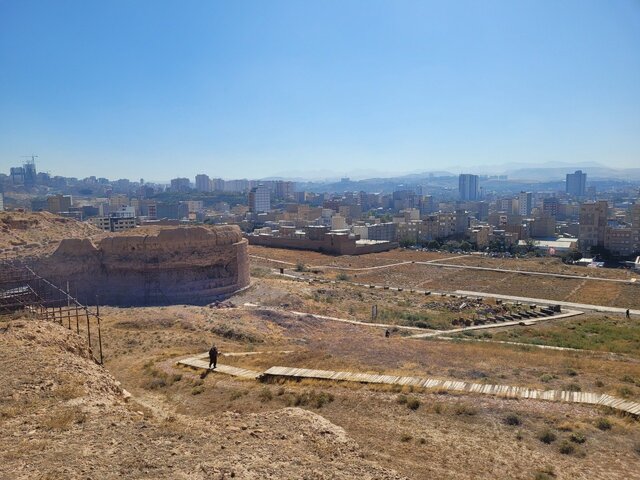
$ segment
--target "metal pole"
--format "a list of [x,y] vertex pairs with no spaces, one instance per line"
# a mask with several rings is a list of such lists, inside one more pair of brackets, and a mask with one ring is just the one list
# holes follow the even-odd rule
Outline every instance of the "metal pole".
[[76,315],[76,319],[77,333],[80,334],[79,325],[79,315],[78,310],[77,291],[77,287],[76,285],[75,292],[75,296],[74,300]]
[[91,352],[91,342],[90,325],[89,312],[87,307],[85,307],[86,318],[87,324],[87,329],[89,348]]
[[71,324],[70,305],[69,285],[69,283],[67,280],[66,285],[67,305],[68,327],[71,331]]
[[103,354],[102,350],[101,331],[101,325],[99,313],[99,306],[98,295],[96,295],[96,313],[98,332],[99,348],[100,360],[100,364],[103,365]]

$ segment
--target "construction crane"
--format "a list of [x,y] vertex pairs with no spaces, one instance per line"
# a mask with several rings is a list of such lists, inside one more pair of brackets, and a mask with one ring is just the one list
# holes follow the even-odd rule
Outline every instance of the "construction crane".
[[20,157],[25,158],[30,158],[31,160],[31,162],[26,162],[28,163],[35,164],[35,158],[39,158],[39,156],[34,154],[30,155],[25,155]]

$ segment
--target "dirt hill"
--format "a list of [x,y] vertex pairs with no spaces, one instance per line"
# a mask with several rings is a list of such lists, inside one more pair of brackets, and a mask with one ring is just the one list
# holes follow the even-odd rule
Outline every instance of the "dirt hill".
[[342,429],[315,413],[297,408],[287,408],[259,414],[213,412],[199,419],[168,413],[148,402],[143,405],[129,399],[109,372],[93,362],[80,337],[56,324],[28,319],[7,321],[0,328],[0,476],[7,479],[56,478],[169,478],[173,479],[274,478],[402,478],[395,473],[382,468],[364,457],[359,447]]
[[91,224],[62,217],[46,212],[0,212],[0,255],[33,255],[49,253],[55,250],[60,240],[67,238],[83,238],[103,232]]

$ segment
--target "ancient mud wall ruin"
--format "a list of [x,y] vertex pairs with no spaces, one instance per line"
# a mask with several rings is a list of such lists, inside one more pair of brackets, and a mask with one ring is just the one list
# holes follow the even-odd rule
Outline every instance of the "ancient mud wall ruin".
[[76,294],[81,302],[94,304],[97,294],[101,304],[125,306],[141,305],[192,304],[204,304],[224,298],[249,285],[249,267],[247,243],[237,226],[201,227],[178,227],[158,230],[144,234],[134,231],[104,238],[95,244],[90,238],[63,240],[56,251],[50,256],[41,260],[34,266],[39,274],[64,287],[67,281],[71,282],[71,293]]

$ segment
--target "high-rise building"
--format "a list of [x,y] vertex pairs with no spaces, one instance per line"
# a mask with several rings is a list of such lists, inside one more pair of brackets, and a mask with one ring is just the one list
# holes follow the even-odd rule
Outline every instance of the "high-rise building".
[[419,196],[412,190],[397,190],[392,193],[393,203],[393,209],[398,211],[409,208],[417,208],[419,200]]
[[174,192],[188,192],[190,189],[190,182],[188,178],[176,178],[171,180],[171,190]]
[[292,198],[295,188],[295,183],[288,181],[276,181],[273,186],[273,190],[277,199],[287,199]]
[[588,202],[581,204],[580,208],[579,225],[579,247],[582,252],[588,253],[591,248],[596,247],[604,247],[605,239],[605,233],[607,225],[608,205],[608,201],[599,201],[595,202]]
[[268,212],[271,210],[270,197],[270,192],[268,188],[261,184],[256,187],[252,188],[249,193],[249,208],[252,213],[259,213]]
[[634,252],[640,252],[640,203],[636,203],[630,207],[630,213],[631,225],[633,238]]
[[36,185],[37,175],[35,162],[33,157],[23,165],[24,173],[24,186],[29,188]]
[[212,191],[224,191],[225,189],[225,182],[223,179],[217,178],[213,178],[215,179],[211,179],[211,187]]
[[237,180],[229,180],[224,182],[224,191],[229,192],[246,192],[249,188],[249,181],[245,179],[239,179]]
[[533,197],[531,192],[524,192],[524,191],[520,193],[518,198],[519,202],[519,207],[518,214],[522,216],[530,216],[533,206]]
[[211,181],[208,175],[204,174],[196,175],[195,180],[196,190],[200,192],[210,192],[212,189]]
[[559,203],[558,198],[554,197],[543,198],[543,207],[542,209],[544,214],[554,217],[554,218],[558,216],[559,207]]
[[11,180],[13,185],[23,185],[24,183],[24,168],[22,167],[11,167],[10,170],[10,174]]
[[419,197],[419,206],[421,214],[430,214],[434,212],[434,200],[432,195],[426,195]]
[[478,184],[479,177],[477,175],[467,174],[460,174],[459,179],[459,190],[460,200],[464,201],[469,200],[478,200],[479,185]]
[[582,172],[581,170],[577,170],[572,174],[566,174],[566,193],[575,197],[584,197],[586,192],[586,180],[587,174]]

